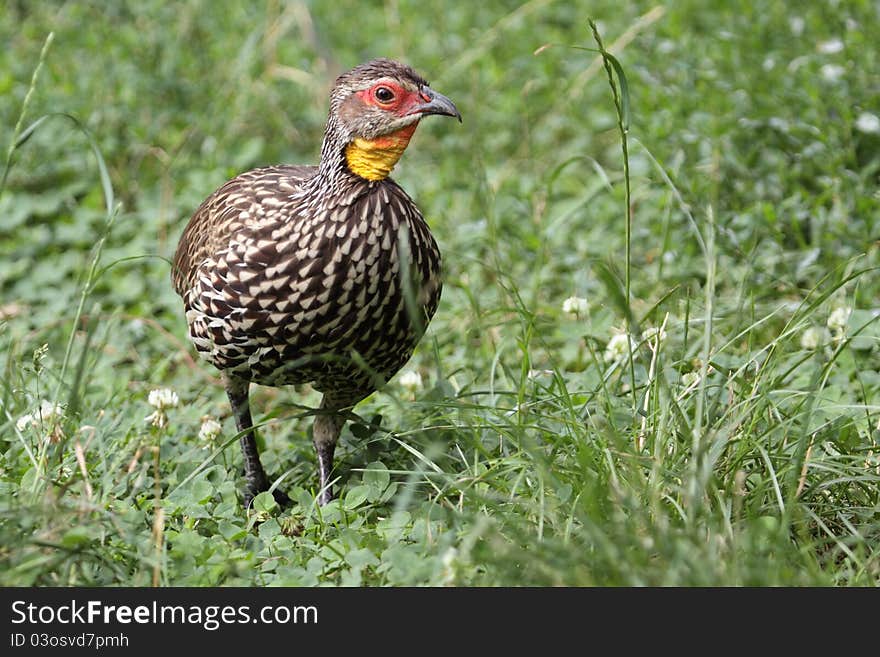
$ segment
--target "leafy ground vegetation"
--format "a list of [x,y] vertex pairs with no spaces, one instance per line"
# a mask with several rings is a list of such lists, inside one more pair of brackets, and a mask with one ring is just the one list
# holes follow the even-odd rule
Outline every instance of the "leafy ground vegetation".
[[[0,11],[0,119],[5,170],[0,199],[0,584],[28,585],[877,585],[880,580],[880,277],[877,272],[880,229],[880,19],[876,2],[561,2],[226,2],[145,0],[138,2],[5,2]],[[296,502],[287,510],[260,496],[249,516],[242,507],[240,461],[232,418],[215,370],[195,359],[169,279],[169,259],[190,212],[220,183],[244,169],[268,163],[316,161],[330,82],[339,71],[379,54],[410,61],[461,108],[464,124],[426,120],[394,175],[421,205],[445,254],[445,295],[428,334],[405,371],[356,409],[361,420],[345,429],[337,455],[339,500],[315,507],[315,461],[309,437],[314,390],[257,388],[253,396],[267,469]],[[631,221],[617,113],[603,62],[593,50],[590,16],[626,73],[630,121],[627,137]]]

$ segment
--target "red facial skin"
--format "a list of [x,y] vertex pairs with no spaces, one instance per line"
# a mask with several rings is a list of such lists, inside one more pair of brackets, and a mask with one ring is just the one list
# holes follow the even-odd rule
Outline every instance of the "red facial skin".
[[[384,110],[392,111],[399,116],[405,116],[418,105],[431,99],[417,91],[410,91],[393,82],[376,83],[373,87],[357,92],[359,96],[365,104],[376,106]],[[377,97],[376,92],[383,87],[393,92],[393,97],[390,101],[384,102]]]
[[[356,93],[364,104],[375,106],[392,113],[401,118],[408,116],[417,112],[417,108],[424,103],[431,101],[428,96],[417,91],[408,90],[392,82],[381,82],[368,89]],[[395,146],[402,142],[407,143],[418,125],[418,121],[414,121],[397,132],[379,137],[371,142],[377,148],[387,148]],[[376,93],[379,88],[385,88],[393,92],[393,98],[385,103],[377,98]]]

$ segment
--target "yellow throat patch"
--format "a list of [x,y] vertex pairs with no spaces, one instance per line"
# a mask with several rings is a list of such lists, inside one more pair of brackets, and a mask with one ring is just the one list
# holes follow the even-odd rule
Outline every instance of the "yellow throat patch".
[[345,152],[346,161],[349,169],[357,175],[371,181],[377,181],[387,178],[406,148],[419,122],[415,121],[409,125],[396,132],[381,136],[373,140],[357,138],[346,147]]

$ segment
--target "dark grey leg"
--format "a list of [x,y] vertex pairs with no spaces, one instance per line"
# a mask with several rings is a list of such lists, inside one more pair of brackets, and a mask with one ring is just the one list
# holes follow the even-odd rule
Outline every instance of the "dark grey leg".
[[[246,488],[244,497],[245,507],[249,507],[253,498],[258,494],[269,489],[269,482],[260,460],[249,405],[249,382],[239,378],[224,374],[224,383],[239,432],[248,431],[239,438],[244,462],[244,472],[246,480]],[[286,504],[290,499],[282,492],[277,490],[273,493],[279,504]]]
[[322,401],[321,408],[323,412],[316,415],[313,428],[313,440],[318,460],[320,487],[318,498],[319,504],[323,506],[333,499],[333,495],[330,483],[330,476],[333,466],[333,459],[335,448],[345,420],[334,412],[329,409],[326,397]]

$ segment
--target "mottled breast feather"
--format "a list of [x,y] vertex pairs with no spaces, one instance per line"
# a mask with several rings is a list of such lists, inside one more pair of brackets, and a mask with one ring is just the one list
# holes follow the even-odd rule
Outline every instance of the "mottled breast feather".
[[172,273],[175,290],[183,297],[191,338],[201,354],[219,368],[256,383],[276,385],[311,382],[315,388],[349,400],[361,399],[394,374],[409,358],[436,309],[441,293],[439,250],[419,210],[405,192],[390,179],[372,182],[352,177],[332,194],[316,194],[313,186],[302,184],[316,174],[315,167],[270,167],[245,173],[222,186],[196,211],[181,239]]

